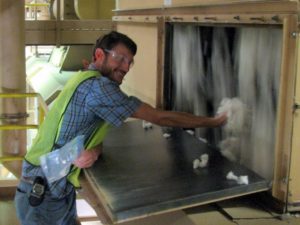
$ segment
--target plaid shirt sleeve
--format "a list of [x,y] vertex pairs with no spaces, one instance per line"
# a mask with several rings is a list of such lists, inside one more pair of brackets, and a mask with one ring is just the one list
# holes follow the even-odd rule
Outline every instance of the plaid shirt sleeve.
[[94,79],[92,84],[91,89],[87,97],[86,103],[88,108],[92,111],[98,116],[109,123],[115,126],[120,126],[124,120],[131,116],[137,109],[140,106],[141,102],[138,98],[132,96],[128,96],[120,90],[119,85],[105,77],[99,77],[101,78]]

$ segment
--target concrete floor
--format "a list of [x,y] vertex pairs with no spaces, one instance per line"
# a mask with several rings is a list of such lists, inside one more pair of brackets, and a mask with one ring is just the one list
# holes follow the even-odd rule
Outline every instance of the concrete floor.
[[[172,212],[123,223],[120,225],[300,225],[300,212],[281,215],[273,212],[255,200],[251,199],[251,197],[243,197],[201,206],[195,207],[180,211]],[[0,225],[19,225],[18,219],[16,219],[14,206],[12,201],[0,201]],[[98,221],[93,211],[87,203],[79,199],[77,203],[80,218],[81,216],[82,225],[102,225],[101,221]]]

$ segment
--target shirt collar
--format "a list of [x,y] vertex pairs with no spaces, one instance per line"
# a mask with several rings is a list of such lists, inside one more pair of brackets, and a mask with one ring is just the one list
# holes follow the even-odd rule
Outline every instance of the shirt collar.
[[[92,70],[97,71],[101,74],[102,73],[98,70],[94,64],[95,63],[90,63],[88,67],[88,70]],[[102,75],[101,78],[115,84],[119,86],[118,83],[112,80],[107,77]]]

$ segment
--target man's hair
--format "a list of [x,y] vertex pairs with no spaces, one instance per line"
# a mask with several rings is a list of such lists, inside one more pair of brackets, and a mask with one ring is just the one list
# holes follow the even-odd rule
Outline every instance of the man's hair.
[[97,39],[96,43],[93,50],[93,57],[95,56],[95,52],[97,48],[105,49],[109,50],[113,49],[116,45],[121,44],[122,44],[128,48],[131,52],[134,56],[135,55],[137,50],[137,46],[135,42],[130,38],[124,34],[120,33],[116,31],[113,31]]

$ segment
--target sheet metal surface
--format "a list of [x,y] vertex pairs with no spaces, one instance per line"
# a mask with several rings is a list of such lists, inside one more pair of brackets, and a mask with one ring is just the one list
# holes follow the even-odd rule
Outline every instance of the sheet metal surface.
[[[228,161],[221,156],[216,149],[211,148],[186,132],[180,129],[173,130],[169,139],[164,138],[162,129],[157,126],[147,130],[143,129],[141,121],[126,122],[121,128],[112,128],[104,142],[104,149],[103,154],[96,164],[91,168],[86,171],[97,191],[104,197],[101,201],[109,207],[116,221],[122,221],[157,213],[179,209],[214,201],[234,196],[266,190],[268,189],[268,182],[253,172],[242,166]],[[226,176],[229,171],[233,171],[237,175],[249,175],[249,185],[239,185],[234,181],[227,180]],[[193,160],[204,153],[210,154],[209,166],[205,168],[193,169]]]

